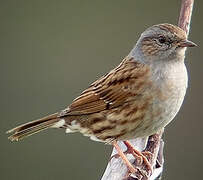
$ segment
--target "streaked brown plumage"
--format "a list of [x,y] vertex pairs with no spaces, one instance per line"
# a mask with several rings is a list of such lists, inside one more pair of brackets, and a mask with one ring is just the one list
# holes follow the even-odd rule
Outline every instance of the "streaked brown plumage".
[[[107,74],[96,81],[68,106],[65,110],[26,124],[17,127],[7,132],[14,134],[9,137],[10,140],[15,141],[48,128],[66,128],[66,132],[72,132],[79,131],[92,139],[112,144],[118,149],[116,142],[118,140],[126,140],[138,137],[149,136],[165,127],[175,116],[181,107],[187,88],[187,73],[184,62],[185,51],[186,47],[193,47],[195,44],[187,40],[185,32],[176,26],[169,24],[159,24],[151,27],[143,32],[136,45],[127,57],[114,69]],[[120,151],[117,151],[124,160],[131,172],[135,172],[133,168]]]
[[[62,118],[65,120],[64,128],[69,127],[71,130],[71,122],[76,120],[83,130],[86,129],[85,135],[95,135],[99,140],[109,142],[116,139],[128,139],[126,132],[132,131],[140,121],[143,118],[151,97],[143,93],[147,88],[151,88],[151,83],[149,80],[150,75],[148,66],[135,61],[133,58],[126,57],[119,66],[114,69],[109,73],[96,81],[77,98],[76,98],[68,108],[60,112],[37,121],[43,128],[51,127],[55,123]],[[28,133],[27,129],[30,126],[36,125],[36,122],[31,122],[22,127],[16,128],[8,132],[15,132],[15,134],[9,138],[12,140],[17,140],[22,138]],[[143,102],[136,103],[141,98]],[[47,124],[47,118],[51,123]],[[131,125],[126,128],[126,124]]]

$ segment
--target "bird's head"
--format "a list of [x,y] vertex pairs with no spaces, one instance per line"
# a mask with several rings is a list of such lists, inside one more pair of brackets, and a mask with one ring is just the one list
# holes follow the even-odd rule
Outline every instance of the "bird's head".
[[145,30],[141,35],[132,53],[139,56],[147,62],[148,61],[160,61],[179,60],[183,60],[186,48],[187,47],[192,47],[196,46],[196,44],[188,40],[185,31],[178,27],[174,25],[168,24],[158,24],[160,25],[155,25]]

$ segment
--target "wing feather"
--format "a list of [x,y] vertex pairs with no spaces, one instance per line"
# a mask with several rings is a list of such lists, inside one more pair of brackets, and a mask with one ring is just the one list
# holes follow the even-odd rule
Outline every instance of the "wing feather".
[[148,66],[140,63],[131,58],[126,57],[121,63],[121,64],[107,74],[91,84],[89,88],[82,92],[82,94],[72,102],[72,104],[66,109],[67,111],[62,116],[71,115],[77,115],[90,114],[99,112],[117,107],[127,102],[136,96],[135,90],[139,85],[140,83],[144,82],[146,78],[149,71]]

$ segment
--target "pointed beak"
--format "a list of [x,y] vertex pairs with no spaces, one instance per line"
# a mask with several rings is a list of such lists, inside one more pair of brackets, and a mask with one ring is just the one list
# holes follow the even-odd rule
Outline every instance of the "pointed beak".
[[184,41],[180,41],[178,46],[181,47],[196,47],[197,46],[194,42],[187,40],[182,40]]

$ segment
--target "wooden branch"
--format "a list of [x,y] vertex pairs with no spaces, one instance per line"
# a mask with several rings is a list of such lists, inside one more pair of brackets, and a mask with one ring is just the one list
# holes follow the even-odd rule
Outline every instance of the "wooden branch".
[[187,34],[187,35],[189,34],[190,26],[191,19],[192,13],[193,8],[194,0],[182,0],[181,8],[180,13],[178,24],[178,26],[184,30]]
[[[138,138],[130,141],[134,147],[136,149],[140,151],[150,152],[154,156],[150,157],[149,156],[150,164],[153,164],[155,168],[152,175],[150,173],[143,165],[144,164],[139,164],[138,160],[137,160],[130,154],[126,154],[126,155],[129,160],[138,170],[134,175],[130,175],[128,170],[122,159],[118,157],[114,157],[114,156],[117,152],[114,148],[111,157],[113,157],[109,162],[105,172],[102,178],[102,180],[146,180],[149,178],[145,176],[142,174],[147,174],[151,176],[150,179],[153,180],[157,179],[161,176],[163,168],[163,149],[164,143],[162,139],[161,141],[161,138],[163,131],[149,137],[143,138]],[[122,141],[118,142],[119,145],[123,151],[124,152],[127,150],[126,147]]]
[[[163,151],[164,143],[161,137],[162,137],[163,131],[149,137],[143,138],[138,138],[130,141],[134,147],[136,149],[140,151],[149,152],[152,154],[148,158],[148,159],[153,168],[154,167],[152,175],[151,172],[144,166],[139,164],[138,160],[134,158],[131,154],[126,154],[127,157],[132,164],[136,167],[137,171],[134,175],[130,175],[130,174],[126,166],[123,162],[121,158],[114,156],[117,153],[115,149],[113,149],[111,157],[112,157],[108,164],[104,174],[101,180],[160,180],[162,175],[164,160],[163,155]],[[180,26],[185,32],[186,30],[187,35],[189,34],[190,24],[191,19],[194,0],[182,0],[180,14],[178,24],[179,28]],[[127,149],[123,142],[118,142],[119,145],[123,151],[124,153]],[[149,176],[144,176],[147,174]],[[147,146],[146,144],[147,141]]]

